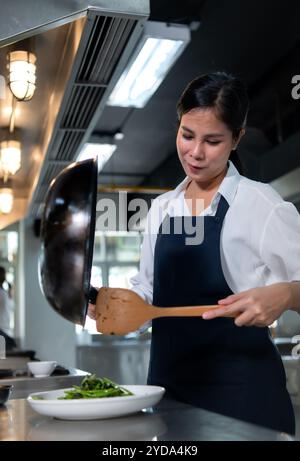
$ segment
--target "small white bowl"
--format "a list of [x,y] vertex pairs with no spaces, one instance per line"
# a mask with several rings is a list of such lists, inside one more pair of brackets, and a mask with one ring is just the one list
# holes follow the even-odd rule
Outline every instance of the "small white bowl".
[[27,366],[30,372],[36,377],[46,377],[50,375],[56,367],[57,363],[56,361],[35,361],[33,362],[29,362],[28,361]]

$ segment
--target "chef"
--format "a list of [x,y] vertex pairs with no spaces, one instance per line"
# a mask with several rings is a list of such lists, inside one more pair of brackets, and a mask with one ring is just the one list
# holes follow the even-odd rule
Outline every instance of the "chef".
[[[177,106],[179,124],[176,141],[178,156],[187,177],[173,190],[161,195],[153,201],[148,217],[141,253],[139,274],[131,279],[132,289],[151,304],[162,307],[197,305],[219,305],[201,317],[161,318],[153,320],[148,384],[164,386],[171,397],[208,410],[287,433],[295,434],[295,420],[291,401],[286,388],[286,378],[281,358],[272,340],[268,327],[288,309],[300,310],[300,217],[294,205],[284,201],[269,185],[248,179],[240,174],[231,160],[245,131],[248,103],[247,93],[243,82],[231,75],[218,72],[199,76],[190,83],[181,96]],[[202,238],[192,239],[191,230],[201,229]]]

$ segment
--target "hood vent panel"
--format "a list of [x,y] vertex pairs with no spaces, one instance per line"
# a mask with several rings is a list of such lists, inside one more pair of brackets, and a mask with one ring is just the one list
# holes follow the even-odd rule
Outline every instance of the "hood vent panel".
[[108,17],[101,16],[96,18],[92,29],[84,55],[77,77],[77,82],[93,82],[107,85],[123,50],[132,32],[136,25],[137,21],[128,19]]
[[95,88],[87,86],[81,85],[83,86],[77,86],[74,88],[72,90],[71,96],[66,108],[61,125],[63,129],[74,129],[72,128],[86,129],[90,123],[91,119],[101,100],[104,93],[104,88]]
[[80,132],[74,131],[64,131],[63,134],[61,142],[57,151],[56,160],[60,161],[64,160],[69,162],[73,161],[74,153],[75,152],[82,141],[84,135],[84,131]]
[[55,126],[48,147],[40,174],[38,184],[33,194],[29,211],[36,217],[37,210],[40,211],[51,180],[56,177],[65,166],[75,160],[82,146],[86,142],[101,113],[111,90],[113,81],[117,81],[139,37],[141,30],[141,20],[145,21],[145,17],[133,18],[119,15],[115,17],[108,15],[98,15],[94,10],[89,12],[82,34],[81,39],[56,120]]

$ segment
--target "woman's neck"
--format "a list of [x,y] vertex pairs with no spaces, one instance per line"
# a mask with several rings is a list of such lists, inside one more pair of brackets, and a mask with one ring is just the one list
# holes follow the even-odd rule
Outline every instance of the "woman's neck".
[[[218,175],[212,179],[206,182],[197,182],[193,180],[187,185],[184,196],[187,201],[187,204],[191,214],[194,216],[199,214],[210,205],[212,200],[227,172],[227,165],[226,168]],[[199,204],[198,198],[202,200]]]

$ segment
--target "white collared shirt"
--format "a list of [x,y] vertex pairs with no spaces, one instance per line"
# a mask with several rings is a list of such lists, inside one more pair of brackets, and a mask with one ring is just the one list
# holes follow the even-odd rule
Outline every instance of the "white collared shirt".
[[[251,180],[239,174],[233,164],[229,161],[229,168],[210,205],[200,215],[215,215],[221,194],[227,200],[229,207],[223,223],[220,248],[221,262],[224,276],[230,289],[235,293],[241,292],[251,288],[260,287],[280,282],[300,281],[300,215],[292,203],[284,201],[274,189],[267,184]],[[153,280],[154,252],[157,235],[160,225],[166,214],[173,216],[191,215],[183,195],[190,180],[187,176],[175,189],[161,195],[154,200],[148,214],[141,252],[139,273],[130,279],[132,285],[131,289],[144,298],[148,303],[152,304],[153,294]]]

